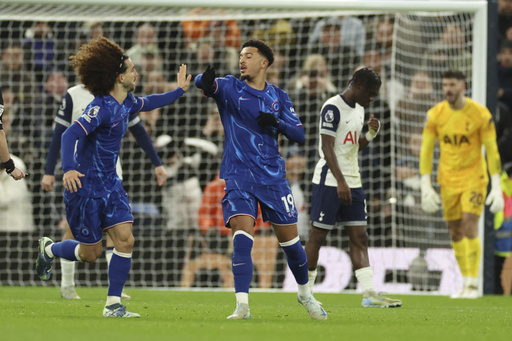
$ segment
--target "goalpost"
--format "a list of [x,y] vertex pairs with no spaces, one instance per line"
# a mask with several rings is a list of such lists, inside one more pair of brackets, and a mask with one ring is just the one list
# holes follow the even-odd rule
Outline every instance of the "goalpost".
[[[287,172],[301,213],[299,228],[302,240],[307,240],[310,181],[317,155],[318,111],[326,98],[342,90],[354,69],[364,64],[378,70],[384,82],[379,98],[369,110],[384,123],[382,133],[361,156],[361,167],[368,205],[371,264],[374,268],[377,290],[393,293],[419,292],[449,294],[456,291],[462,282],[441,214],[427,215],[421,211],[419,198],[418,139],[427,108],[440,99],[439,74],[448,67],[460,68],[468,78],[468,95],[483,105],[486,101],[487,43],[487,1],[474,0],[419,1],[261,0],[257,2],[148,0],[143,2],[131,0],[86,1],[17,0],[0,2],[1,54],[0,84],[11,100],[5,109],[11,123],[8,138],[10,150],[26,163],[30,176],[26,181],[32,200],[33,226],[26,226],[23,232],[7,232],[0,226],[0,285],[58,285],[60,280],[59,261],[51,281],[43,283],[37,279],[32,262],[38,238],[44,235],[60,241],[62,231],[57,227],[63,216],[60,164],[56,170],[56,192],[44,193],[40,188],[53,121],[59,107],[59,94],[45,95],[47,77],[54,72],[62,73],[60,84],[74,85],[76,80],[68,65],[68,58],[81,44],[98,33],[113,39],[131,55],[142,77],[134,95],[140,96],[172,89],[178,65],[186,62],[192,75],[201,72],[206,64],[213,63],[221,73],[238,74],[237,60],[240,43],[251,38],[265,39],[276,50],[276,63],[268,72],[273,82],[288,92],[306,129],[306,143],[302,146],[282,144],[282,154],[295,168]],[[136,242],[128,287],[232,288],[230,264],[230,236],[221,228],[199,227],[212,219],[198,213],[201,192],[218,170],[222,149],[222,140],[215,121],[215,107],[192,86],[182,100],[166,108],[141,116],[170,175],[166,186],[159,188],[154,178],[153,167],[130,135],[124,137],[122,149],[123,181],[132,202]],[[314,292],[339,292],[345,290],[358,290],[348,255],[348,238],[342,230],[332,232],[321,251],[319,277]],[[257,235],[253,253],[255,268],[253,288],[295,290],[282,253],[268,228],[262,228]],[[107,286],[106,262],[102,260],[92,264],[78,264],[77,286]],[[15,58],[17,50],[26,56],[21,70],[7,68],[9,58]],[[0,202],[0,210],[8,211],[8,192]],[[145,37],[137,39],[138,28]]]

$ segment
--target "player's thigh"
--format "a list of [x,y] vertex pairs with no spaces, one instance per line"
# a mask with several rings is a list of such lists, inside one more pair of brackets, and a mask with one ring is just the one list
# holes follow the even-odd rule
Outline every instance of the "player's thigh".
[[256,220],[258,212],[258,202],[256,198],[252,193],[239,189],[230,189],[226,191],[222,201],[223,214],[225,225],[230,228],[234,227],[237,230],[243,230],[252,234],[253,234],[254,224]]
[[341,204],[338,214],[338,220],[343,226],[347,227],[351,226],[362,227],[366,230],[367,220],[367,214],[365,193],[363,187],[359,188],[351,188],[352,204],[348,205]]
[[470,213],[475,215],[480,216],[483,210],[484,205],[486,196],[487,189],[487,185],[476,185],[470,187],[462,193],[461,199],[462,213]]
[[75,239],[81,243],[87,245],[93,245],[98,243],[102,240],[101,213],[105,205],[105,201],[104,198],[89,198],[78,196],[80,195],[66,193],[65,198],[67,220],[71,231]]
[[462,219],[462,204],[461,199],[463,190],[447,186],[442,186],[440,189],[443,211],[443,216],[446,221],[456,221]]
[[297,229],[296,225],[298,220],[298,210],[290,187],[287,181],[283,181],[282,183],[269,186],[261,186],[257,187],[255,194],[260,205],[263,219],[265,222],[270,221],[274,227],[277,226],[290,226],[295,225],[295,230]]
[[323,185],[313,184],[311,203],[311,211],[310,218],[313,226],[325,230],[332,230],[336,222],[339,210],[341,209],[341,203],[339,200],[336,187],[325,186]]
[[134,239],[132,232],[132,223],[121,223],[110,228],[106,230],[107,234],[109,235],[112,241],[114,247],[117,251],[129,253],[133,251]]

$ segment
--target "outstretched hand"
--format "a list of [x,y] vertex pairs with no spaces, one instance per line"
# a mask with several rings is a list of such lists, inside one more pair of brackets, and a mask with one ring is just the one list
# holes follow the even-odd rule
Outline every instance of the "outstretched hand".
[[182,63],[177,74],[177,85],[185,91],[187,91],[188,90],[191,79],[192,76],[189,74],[187,77],[186,73],[187,69],[187,65]]
[[215,84],[214,84],[216,76],[216,72],[214,67],[209,65],[208,65],[202,75],[202,81],[204,86],[204,90],[209,94],[213,94],[215,92],[216,88]]

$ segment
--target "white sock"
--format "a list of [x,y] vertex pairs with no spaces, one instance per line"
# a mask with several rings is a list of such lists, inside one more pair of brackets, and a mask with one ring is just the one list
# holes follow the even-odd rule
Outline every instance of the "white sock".
[[106,306],[110,306],[110,305],[118,303],[120,304],[121,302],[121,297],[115,296],[107,296],[106,305]]
[[62,278],[61,276],[61,287],[74,287],[75,285],[74,277],[75,275],[75,262],[60,258]]
[[309,284],[302,284],[304,285],[298,284],[298,295],[302,298],[306,298],[311,294],[311,290]]
[[54,255],[51,249],[53,245],[53,243],[51,243],[51,244],[45,247],[45,252],[47,253],[49,257],[54,258]]
[[109,266],[111,261],[114,249],[107,248],[105,252],[105,256],[107,261],[108,266]]
[[309,285],[312,289],[316,280],[317,274],[317,269],[313,270],[308,270]]
[[239,292],[235,294],[236,300],[237,303],[242,304],[249,304],[249,294],[244,292]]
[[371,267],[367,267],[356,270],[355,273],[356,277],[360,285],[363,292],[370,291],[375,291],[374,280],[373,271]]

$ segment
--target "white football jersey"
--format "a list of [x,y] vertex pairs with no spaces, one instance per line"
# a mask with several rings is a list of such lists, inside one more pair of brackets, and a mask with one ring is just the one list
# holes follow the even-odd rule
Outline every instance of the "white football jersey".
[[[340,93],[325,102],[322,108],[319,127],[320,127],[320,135],[325,134],[335,137],[334,149],[338,164],[343,175],[347,183],[350,188],[357,188],[362,187],[358,161],[359,145],[358,141],[360,137],[364,123],[365,112],[363,107],[358,104],[353,107],[346,102]],[[337,181],[328,167],[322,149],[321,135],[319,141],[319,151],[320,159],[315,168],[313,179],[313,184],[322,184],[333,187],[337,187]]]

